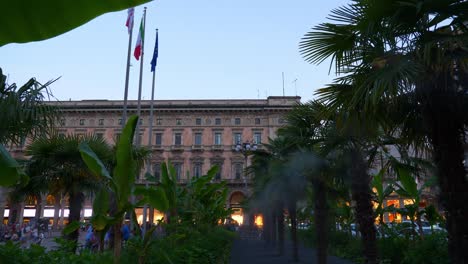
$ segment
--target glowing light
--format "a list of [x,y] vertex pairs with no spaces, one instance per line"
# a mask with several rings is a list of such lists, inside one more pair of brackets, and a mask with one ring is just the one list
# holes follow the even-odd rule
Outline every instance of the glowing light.
[[263,216],[261,215],[256,215],[255,218],[255,222],[254,220],[255,225],[259,227],[263,227]]
[[[157,224],[162,218],[163,220],[164,214],[156,210],[154,210],[153,221],[154,224]],[[141,225],[143,222],[143,210],[144,209],[138,208],[134,211],[136,211],[137,219],[138,224]],[[149,214],[147,214],[146,222],[150,221],[149,220]]]
[[410,199],[404,199],[403,201],[404,205],[410,205],[414,204],[414,200]]
[[234,220],[240,225],[244,224],[243,223],[243,218],[244,218],[242,214],[233,214],[232,213],[231,218]]

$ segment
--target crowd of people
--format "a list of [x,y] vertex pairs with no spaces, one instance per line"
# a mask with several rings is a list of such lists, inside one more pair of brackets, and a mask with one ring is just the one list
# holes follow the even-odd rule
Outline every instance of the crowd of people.
[[4,224],[0,224],[0,241],[19,241],[22,247],[27,247],[32,244],[36,244],[40,245],[43,239],[45,238],[44,231],[47,230],[47,226],[44,227],[42,222],[29,222],[21,224],[10,224],[6,225]]
[[[85,243],[84,247],[89,250],[93,251],[97,251],[100,247],[100,243],[99,238],[97,232],[93,229],[92,225],[89,224],[86,228]],[[122,243],[126,243],[130,238],[136,235],[137,230],[131,230],[129,221],[126,221],[121,228]],[[114,231],[111,227],[105,234],[103,244],[104,249],[108,249],[112,246],[108,243],[113,240]],[[153,234],[155,236],[162,234],[162,227],[159,225],[156,230]],[[148,223],[146,229],[147,231],[155,225]],[[142,226],[140,226],[139,232],[142,232]]]
[[[41,221],[32,221],[21,224],[0,224],[0,242],[12,241],[20,243],[22,247],[26,248],[33,244],[40,245],[45,238],[45,234],[49,231],[48,236],[51,236],[50,232],[50,228],[48,224]],[[84,248],[92,251],[96,251],[100,249],[101,245],[98,232],[93,228],[91,224],[86,225],[81,229],[85,232],[85,239]],[[130,222],[126,221],[122,226],[121,230],[122,242],[125,243],[139,232],[142,232],[143,227],[141,225],[139,230],[132,230],[130,226]],[[102,246],[105,249],[111,248],[110,241],[113,241],[114,231],[111,227],[105,234]],[[159,224],[153,234],[155,236],[163,236],[163,229]],[[146,230],[149,230],[156,225],[148,223],[147,224]]]

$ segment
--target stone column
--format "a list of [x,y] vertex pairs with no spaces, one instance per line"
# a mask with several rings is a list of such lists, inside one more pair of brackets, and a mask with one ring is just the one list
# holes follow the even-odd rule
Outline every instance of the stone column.
[[44,217],[44,213],[47,202],[47,195],[42,194],[41,197],[41,207],[40,218],[43,218]]
[[0,185],[0,223],[3,223],[4,219],[4,215],[5,209],[7,202],[8,195],[9,191],[9,189],[5,187],[1,187]]
[[153,207],[150,206],[149,209],[149,223],[153,224],[154,222],[154,212],[155,212]]
[[61,196],[60,205],[60,213],[61,211],[59,223],[59,228],[63,228],[64,226],[64,218],[65,202],[65,195],[63,195]]

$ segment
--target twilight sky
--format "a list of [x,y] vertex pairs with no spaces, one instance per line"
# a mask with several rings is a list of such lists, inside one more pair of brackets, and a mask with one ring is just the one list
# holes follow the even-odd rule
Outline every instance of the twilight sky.
[[[132,43],[132,54],[137,36],[137,31],[143,12],[143,6],[147,7],[147,22],[144,52],[143,97],[149,100],[151,93],[151,81],[150,62],[154,48],[155,28],[159,28],[159,57],[156,72],[156,99],[253,99],[282,94],[282,71],[285,76],[285,95],[300,95],[304,101],[311,99],[315,90],[331,82],[334,76],[328,74],[329,62],[325,62],[318,66],[306,63],[299,54],[298,44],[302,36],[313,26],[325,21],[330,10],[349,2],[345,0],[293,0],[289,1],[271,0],[196,0],[159,0],[135,8],[135,24]],[[24,44],[9,44],[0,48],[0,64],[10,83],[24,84],[31,76],[42,82],[61,77],[51,88],[54,95],[58,100],[103,99],[123,99],[128,42],[128,34],[125,25],[127,10],[103,15],[78,28],[52,39]],[[137,99],[139,69],[141,64],[132,57],[130,72],[129,99]],[[297,78],[296,87],[293,82]]]

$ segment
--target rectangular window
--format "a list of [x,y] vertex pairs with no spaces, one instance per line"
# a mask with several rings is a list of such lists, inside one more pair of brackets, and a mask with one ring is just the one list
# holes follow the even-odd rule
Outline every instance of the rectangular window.
[[179,181],[181,179],[182,173],[182,164],[180,163],[175,163],[174,166],[176,175],[176,179]]
[[233,134],[233,142],[236,146],[236,144],[241,144],[242,140],[242,133],[237,132]]
[[85,119],[80,119],[79,122],[80,126],[83,126],[85,122]]
[[157,125],[161,125],[162,123],[162,119],[157,119],[156,122]]
[[182,120],[180,119],[176,119],[176,125],[182,125]]
[[254,132],[254,143],[257,144],[261,144],[262,142],[261,132]]
[[235,179],[240,179],[242,176],[242,170],[243,172],[242,164],[235,164],[234,169],[234,175]]
[[139,119],[139,125],[143,125],[143,119]]
[[195,163],[194,165],[193,172],[193,176],[198,178],[198,177],[202,176],[202,163]]
[[220,132],[215,132],[214,141],[214,145],[222,145],[222,133]]
[[215,118],[215,125],[221,125],[221,118]]
[[235,125],[240,125],[241,123],[241,119],[239,118],[235,118]]
[[118,125],[122,125],[123,120],[122,119],[118,119]]
[[174,145],[178,146],[182,145],[182,133],[175,133],[174,136]]
[[155,145],[157,146],[161,146],[162,144],[162,133],[156,133],[155,136]]
[[194,145],[199,146],[203,145],[202,144],[202,133],[195,133],[194,144]]
[[98,122],[99,125],[102,126],[104,125],[104,119],[99,119]]
[[222,165],[223,164],[214,164],[216,165],[220,168],[219,169],[216,174],[214,178],[215,180],[219,180],[221,179]]
[[153,170],[153,174],[155,178],[155,181],[158,182],[159,182],[161,174],[161,164],[157,163],[155,164],[154,165]]
[[60,121],[60,125],[63,126],[65,126],[66,122],[65,119],[61,119]]
[[261,123],[261,119],[259,118],[255,118],[255,123],[256,125],[260,125]]
[[196,125],[201,125],[202,121],[202,119],[200,118],[196,118],[196,123],[195,121]]

